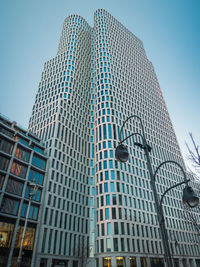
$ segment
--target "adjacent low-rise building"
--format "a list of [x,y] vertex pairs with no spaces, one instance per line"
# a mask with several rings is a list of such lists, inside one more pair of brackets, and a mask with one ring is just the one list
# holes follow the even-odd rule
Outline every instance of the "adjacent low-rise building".
[[32,198],[25,235],[22,252],[22,266],[28,266],[35,266],[31,259],[34,259],[39,231],[40,216],[41,210],[41,205],[46,176],[47,157],[45,153],[45,148],[43,142],[38,138],[13,122],[1,115],[0,116],[0,267],[9,266],[16,267],[22,240],[23,230],[29,202],[31,189],[29,185],[30,181],[38,187]]

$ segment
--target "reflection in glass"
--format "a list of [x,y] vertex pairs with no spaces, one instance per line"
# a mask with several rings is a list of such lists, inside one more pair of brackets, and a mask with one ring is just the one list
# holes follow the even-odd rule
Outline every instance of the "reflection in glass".
[[3,200],[1,208],[1,212],[8,213],[13,215],[17,215],[19,203],[19,201],[17,201],[17,200],[6,197],[4,197]]
[[129,258],[130,262],[130,267],[137,267],[136,262],[136,258],[135,257],[131,257]]
[[0,222],[0,247],[3,247],[10,248],[11,243],[14,229],[14,224],[12,224],[4,222]]
[[103,259],[103,267],[111,267],[111,257],[106,257],[104,258]]
[[22,147],[17,147],[16,151],[15,156],[16,157],[19,159],[23,160],[27,162],[29,161],[30,154],[31,153],[26,150],[21,148]]
[[[29,212],[29,219],[37,220],[38,216],[39,209],[38,206],[35,205],[31,205]],[[27,210],[28,206],[28,204],[24,203],[23,204],[21,214],[22,217],[26,217]]]
[[0,189],[2,189],[5,177],[4,175],[0,174]]
[[13,144],[4,139],[0,139],[0,150],[1,150],[9,154],[11,154],[13,150]]
[[29,173],[29,177],[28,179],[32,181],[34,180],[36,183],[42,185],[43,183],[44,175],[42,173],[35,171],[31,169]]
[[6,158],[2,156],[0,156],[0,170],[3,170],[7,171],[9,162],[9,159]]
[[28,168],[23,165],[19,164],[15,162],[13,162],[11,169],[11,170],[10,172],[15,175],[20,177],[25,178],[27,169]]
[[[26,230],[25,237],[23,245],[23,250],[33,250],[35,235],[35,228],[27,227]],[[20,248],[21,243],[22,239],[23,229],[24,227],[23,226],[19,226],[18,230],[15,244],[15,248]]]
[[32,159],[32,164],[35,166],[44,170],[45,168],[46,161],[40,157],[39,157],[35,155],[34,155]]
[[124,257],[116,257],[116,259],[117,267],[123,267],[124,265]]
[[9,178],[6,189],[6,192],[12,193],[17,195],[21,195],[22,193],[23,185],[24,184],[11,178]]

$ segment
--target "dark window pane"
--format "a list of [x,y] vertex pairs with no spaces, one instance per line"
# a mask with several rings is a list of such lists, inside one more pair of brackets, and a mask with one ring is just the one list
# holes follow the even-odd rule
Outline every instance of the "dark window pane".
[[19,201],[16,201],[16,200],[5,197],[3,200],[2,206],[1,208],[1,212],[7,213],[11,214],[16,215],[18,211]]
[[17,195],[21,195],[22,193],[23,185],[24,184],[13,179],[9,178],[6,189],[7,192],[12,193]]
[[13,144],[8,141],[4,139],[0,139],[0,150],[1,150],[9,154],[11,154],[13,150]]
[[0,156],[0,168],[1,170],[5,170],[6,171],[8,169],[9,159],[6,158],[2,156]]

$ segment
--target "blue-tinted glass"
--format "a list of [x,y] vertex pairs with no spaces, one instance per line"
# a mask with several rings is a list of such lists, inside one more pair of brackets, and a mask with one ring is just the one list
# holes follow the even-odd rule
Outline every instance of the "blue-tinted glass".
[[108,171],[105,171],[105,180],[109,180],[109,178]]
[[108,220],[109,220],[109,208],[106,208],[105,211],[105,219]]
[[110,190],[111,192],[115,192],[114,185],[114,183],[112,181],[110,184]]
[[113,161],[111,160],[109,160],[109,168],[113,168]]
[[111,124],[108,124],[108,127],[109,139],[112,139],[112,135]]
[[106,148],[106,142],[104,140],[103,144],[103,148]]
[[94,198],[92,196],[90,199],[90,206],[93,207],[94,203]]
[[103,131],[104,139],[107,139],[107,133],[106,128],[106,124],[104,124],[103,127]]
[[107,160],[103,161],[104,169],[107,169],[107,161],[105,161]]
[[111,171],[111,180],[115,180],[115,172],[113,171]]
[[107,235],[111,235],[111,223],[107,223]]
[[104,192],[108,192],[108,183],[104,183]]
[[113,151],[111,149],[109,153],[110,153],[110,158],[113,158]]
[[102,168],[102,164],[103,163],[99,162],[99,170],[103,169]]
[[106,195],[106,205],[110,205],[110,195]]
[[99,126],[99,140],[103,139],[102,138],[101,133],[101,126]]

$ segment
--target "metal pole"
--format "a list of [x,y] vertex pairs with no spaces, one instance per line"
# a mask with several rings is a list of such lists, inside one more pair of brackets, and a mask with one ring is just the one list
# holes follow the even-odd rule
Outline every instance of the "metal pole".
[[25,237],[25,236],[27,225],[29,214],[30,209],[31,205],[32,195],[29,200],[28,208],[27,211],[25,220],[23,232],[22,236],[22,240],[21,241],[19,253],[17,261],[18,263],[18,267],[20,267],[22,259],[22,255],[23,245]]
[[163,242],[164,254],[166,263],[168,267],[174,267],[171,255],[170,250],[167,232],[165,225],[165,221],[164,218],[162,205],[159,205],[158,195],[157,193],[154,176],[151,164],[149,153],[147,146],[146,138],[145,137],[144,133],[143,131],[143,136],[144,148],[147,160],[147,168],[148,168],[151,180],[150,180],[154,197],[158,220],[161,232],[161,237]]
[[163,244],[165,261],[166,261],[167,267],[172,267],[174,266],[171,255],[170,250],[167,232],[165,225],[164,217],[163,212],[162,205],[159,205],[159,201],[157,192],[156,187],[154,176],[151,164],[150,157],[148,149],[147,140],[146,142],[145,134],[141,118],[140,117],[136,115],[131,115],[123,124],[120,133],[120,141],[121,143],[121,138],[122,130],[125,124],[129,119],[134,117],[135,118],[139,119],[141,125],[142,135],[139,135],[142,137],[143,145],[147,161],[147,166],[150,176],[150,180],[153,193],[155,201],[156,210],[159,224],[161,232],[161,236]]

